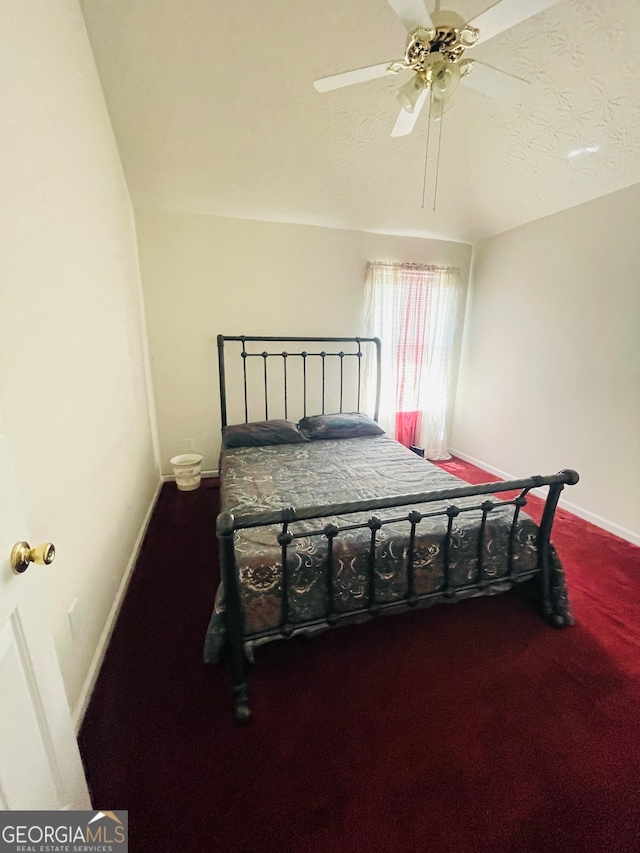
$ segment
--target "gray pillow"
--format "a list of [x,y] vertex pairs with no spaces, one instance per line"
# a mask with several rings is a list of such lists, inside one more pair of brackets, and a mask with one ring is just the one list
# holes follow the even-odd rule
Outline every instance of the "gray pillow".
[[223,445],[228,448],[253,447],[283,444],[294,444],[306,442],[305,437],[301,434],[295,424],[287,420],[276,420],[271,420],[226,426],[223,430]]
[[303,418],[298,425],[300,431],[307,439],[334,439],[381,435],[384,434],[384,430],[373,420],[363,413],[337,413],[309,416]]

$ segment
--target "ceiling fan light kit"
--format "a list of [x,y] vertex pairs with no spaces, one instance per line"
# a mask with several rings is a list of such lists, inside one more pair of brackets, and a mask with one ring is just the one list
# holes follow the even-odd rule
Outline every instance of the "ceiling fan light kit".
[[396,92],[396,98],[402,109],[409,113],[413,113],[419,98],[423,91],[427,88],[427,84],[423,78],[418,73],[411,78],[401,87]]
[[461,78],[461,73],[458,65],[443,61],[435,66],[431,82],[431,86],[433,98],[439,100],[444,100],[450,96],[455,91]]

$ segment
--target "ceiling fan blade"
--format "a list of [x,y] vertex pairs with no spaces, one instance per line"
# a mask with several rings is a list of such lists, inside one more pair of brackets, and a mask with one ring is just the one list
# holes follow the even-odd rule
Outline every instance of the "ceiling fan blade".
[[382,77],[394,72],[389,71],[389,66],[392,65],[392,61],[376,65],[345,72],[317,80],[313,84],[316,90],[320,92],[325,92]]
[[557,4],[561,0],[499,0],[499,1],[472,20],[467,23],[478,29],[480,34],[476,44],[482,43],[525,20]]
[[498,100],[502,100],[512,103],[517,103],[532,89],[529,82],[509,73],[500,70],[474,59],[472,68],[468,74],[462,78],[461,82],[468,87]]
[[411,32],[418,27],[423,27],[427,29],[433,29],[432,19],[425,6],[423,0],[388,0],[390,6],[405,27],[408,32]]
[[416,101],[413,112],[410,113],[404,109],[401,109],[391,133],[391,137],[398,137],[407,135],[411,133],[416,123],[422,109],[430,93],[430,89],[424,89],[419,95]]

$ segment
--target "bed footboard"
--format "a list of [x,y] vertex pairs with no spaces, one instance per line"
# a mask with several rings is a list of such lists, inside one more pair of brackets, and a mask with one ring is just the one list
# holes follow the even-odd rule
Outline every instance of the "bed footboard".
[[[578,483],[578,474],[572,470],[563,470],[556,474],[502,482],[463,486],[436,491],[353,502],[265,512],[245,513],[236,517],[228,512],[220,513],[217,522],[222,580],[225,592],[225,617],[226,640],[230,654],[236,719],[244,723],[251,717],[245,644],[279,637],[288,638],[295,634],[396,610],[428,605],[441,601],[453,602],[472,596],[495,594],[529,581],[542,616],[553,626],[558,628],[573,624],[563,573],[550,541],[555,512],[563,487]],[[274,526],[281,555],[281,609],[278,625],[262,630],[247,630],[242,605],[235,545],[236,531]],[[298,539],[316,537],[324,542],[324,583],[326,591],[326,609],[323,614],[306,620],[292,619],[290,609],[292,594],[288,555]],[[369,542],[366,563],[366,606],[348,610],[337,607],[334,586],[336,566],[335,548],[341,534],[365,530]],[[399,522],[407,523],[407,539],[403,551],[405,563],[406,582],[403,594],[392,599],[378,600],[376,589],[379,532],[384,526]],[[438,516],[446,521],[446,531],[443,543],[443,576],[438,588],[425,592],[418,591],[415,582],[415,565],[417,533],[421,522]],[[548,486],[548,494],[537,534],[535,566],[524,571],[516,567],[514,556],[519,517],[531,489]],[[467,512],[481,513],[477,536],[477,553],[473,579],[461,584],[451,579],[450,564],[455,518]],[[493,511],[513,506],[513,515],[509,530],[505,572],[496,577],[487,571],[483,559],[486,531]],[[291,529],[295,522],[321,520],[316,527],[306,525],[303,533]],[[493,499],[494,494],[517,491],[517,496],[508,500]],[[350,524],[349,515],[371,512],[366,521],[355,520]],[[340,516],[338,525],[325,519]],[[374,514],[382,509],[384,517]]]

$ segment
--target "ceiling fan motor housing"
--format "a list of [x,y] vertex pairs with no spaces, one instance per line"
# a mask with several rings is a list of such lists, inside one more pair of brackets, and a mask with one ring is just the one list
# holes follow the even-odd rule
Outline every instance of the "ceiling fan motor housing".
[[405,56],[405,65],[419,73],[426,71],[433,62],[432,54],[439,54],[446,62],[455,63],[461,59],[465,49],[475,44],[479,33],[475,28],[468,26],[460,15],[454,12],[440,10],[432,14],[433,29],[421,27],[415,29],[410,33]]

